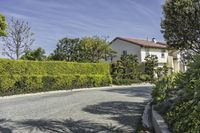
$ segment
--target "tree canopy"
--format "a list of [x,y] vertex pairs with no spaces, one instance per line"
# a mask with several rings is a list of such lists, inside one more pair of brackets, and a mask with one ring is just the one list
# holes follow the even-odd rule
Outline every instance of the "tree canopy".
[[60,40],[59,41],[56,48],[49,58],[52,60],[63,60],[67,61],[86,62],[94,62],[92,63],[98,62],[103,59],[107,60],[112,58],[115,56],[115,52],[111,49],[110,45],[106,40],[106,39],[95,36],[93,37],[85,37],[80,39],[78,38],[64,38]]
[[189,58],[195,54],[200,54],[200,1],[198,0],[167,0],[163,8],[164,19],[163,19],[161,24],[162,30],[163,35],[164,33],[164,37],[170,47],[180,50],[184,52],[187,58]]
[[59,39],[58,45],[57,43],[56,48],[50,56],[50,59],[55,60],[59,60],[72,61],[76,61],[78,57],[78,45],[80,45],[80,39],[78,38],[64,38],[60,40]]
[[109,44],[106,40],[107,39],[104,39],[96,36],[94,37],[84,37],[81,41],[80,46],[79,44],[80,57],[80,61],[85,62],[98,62],[102,59],[107,59],[112,50]]
[[5,16],[3,16],[0,12],[0,36],[5,36],[6,34],[6,32],[5,31],[7,26]]
[[41,61],[46,59],[45,52],[45,50],[41,48],[38,48],[34,50],[27,50],[23,56],[22,55],[21,59],[26,60],[34,60]]

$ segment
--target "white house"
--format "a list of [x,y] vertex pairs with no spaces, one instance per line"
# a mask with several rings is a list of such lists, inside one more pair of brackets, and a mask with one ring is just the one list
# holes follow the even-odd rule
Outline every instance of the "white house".
[[155,37],[154,39],[153,37],[151,41],[147,40],[138,39],[130,38],[117,37],[112,41],[111,42],[111,46],[113,50],[117,52],[117,54],[116,58],[113,59],[113,61],[119,60],[122,54],[130,54],[137,55],[139,63],[140,62],[145,62],[145,60],[144,60],[147,55],[156,55],[158,58],[158,66],[161,67],[165,64],[169,67],[175,72],[184,71],[183,69],[184,69],[183,65],[180,60],[180,57],[177,51],[174,51],[168,50],[168,48],[166,44],[161,42],[156,41]]

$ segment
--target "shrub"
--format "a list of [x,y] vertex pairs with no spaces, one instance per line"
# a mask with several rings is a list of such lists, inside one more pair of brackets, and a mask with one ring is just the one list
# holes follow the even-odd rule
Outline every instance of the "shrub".
[[141,82],[146,82],[151,80],[151,77],[149,75],[145,74],[142,74],[139,76],[139,80],[143,81]]
[[2,59],[0,62],[0,95],[8,95],[24,93],[28,93],[45,91],[56,90],[70,89],[75,88],[90,87],[105,86],[109,85],[113,82],[109,73],[109,64],[100,64],[78,63],[56,62],[52,61],[48,62],[26,61],[20,61],[6,60]]
[[168,75],[169,70],[169,66],[168,68],[166,64],[162,67],[158,67],[155,69],[155,73],[156,73],[158,79],[162,78],[167,75]]
[[182,132],[191,133],[195,132],[195,133],[200,131],[200,114],[199,116],[200,104],[199,100],[200,98],[200,78],[199,76],[200,72],[199,67],[197,70],[195,67],[191,66],[199,63],[197,62],[193,63],[192,64],[187,72],[183,74],[177,79],[176,83],[176,87],[181,90],[182,90],[182,94],[181,95],[180,100],[179,100],[173,104],[165,114],[165,118],[172,129],[173,132],[176,133]]
[[175,88],[176,79],[178,75],[179,74],[173,74],[169,76],[167,76],[161,79],[156,82],[154,88],[153,86],[153,90],[152,94],[154,103],[159,103],[164,101],[164,100],[168,98],[173,94],[171,93]]
[[151,78],[152,80],[154,78],[155,70],[155,69],[158,65],[158,57],[155,55],[149,55],[145,57],[145,74],[148,74]]
[[139,81],[138,78],[140,73],[138,60],[137,57],[138,56],[132,55],[122,55],[120,60],[117,61],[111,64],[111,73],[113,80],[113,84],[118,84],[116,85],[125,84],[131,84]]
[[[163,106],[166,102],[164,101],[170,101],[168,100],[172,98],[170,106],[164,113],[164,117],[167,122],[171,128],[172,132],[177,133],[198,133],[200,130],[200,117],[199,113],[200,107],[200,68],[199,70],[200,64],[200,55],[196,57],[195,58],[195,62],[192,62],[189,66],[189,68],[186,73],[179,74],[175,79],[175,81],[173,77],[167,77],[162,80],[156,84],[156,87],[154,87],[153,94],[154,100],[158,103],[162,104]],[[173,97],[175,100],[172,99]],[[164,107],[159,107],[162,108]]]
[[192,100],[186,101],[188,100],[182,100],[184,101],[180,101],[173,106],[171,108],[169,112],[167,112],[165,118],[172,129],[173,133],[182,133],[180,132],[189,133],[198,133],[200,130],[200,117],[199,113],[200,107],[200,103],[196,102]]

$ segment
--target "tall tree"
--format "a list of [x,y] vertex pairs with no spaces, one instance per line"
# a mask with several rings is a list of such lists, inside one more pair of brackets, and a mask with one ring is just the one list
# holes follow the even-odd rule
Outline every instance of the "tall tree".
[[75,61],[76,61],[78,57],[77,53],[78,51],[77,47],[78,47],[79,44],[80,46],[80,39],[78,38],[71,39],[69,38],[64,38],[60,40],[59,41],[56,48],[52,54],[50,55],[50,59],[57,60]]
[[6,32],[5,31],[7,26],[5,16],[3,16],[0,12],[0,36],[5,36],[6,34]]
[[30,47],[34,41],[33,37],[32,39],[33,33],[32,34],[31,29],[28,23],[24,21],[16,20],[13,18],[12,17],[10,24],[8,25],[8,29],[6,30],[7,34],[7,36],[2,38],[3,44],[3,55],[5,55],[12,59],[16,59],[18,60],[22,54],[23,55],[28,49],[29,51]]
[[81,44],[79,46],[80,61],[83,62],[98,62],[103,59],[103,60],[106,59],[111,56],[110,54],[114,53],[111,48],[109,44],[106,39],[95,36],[93,37],[86,37],[81,40]]
[[198,0],[166,0],[166,2],[163,8],[164,19],[163,19],[161,24],[162,30],[163,35],[164,33],[164,37],[170,47],[177,49],[183,52],[186,59],[190,59],[191,58],[196,54],[200,54],[200,1]]
[[23,56],[20,58],[23,60],[34,60],[41,61],[46,59],[45,52],[45,50],[41,48],[38,48],[34,50],[27,50]]

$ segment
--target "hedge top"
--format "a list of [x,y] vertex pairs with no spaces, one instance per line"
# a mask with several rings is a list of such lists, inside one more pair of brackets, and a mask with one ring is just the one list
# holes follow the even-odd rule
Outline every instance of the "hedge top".
[[87,75],[92,74],[109,74],[109,64],[105,63],[79,63],[75,62],[55,61],[30,61],[18,60],[20,61],[5,59],[0,59],[0,75],[44,75],[51,75],[78,74],[83,74]]

